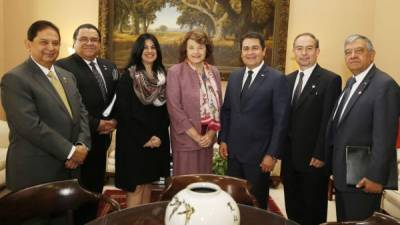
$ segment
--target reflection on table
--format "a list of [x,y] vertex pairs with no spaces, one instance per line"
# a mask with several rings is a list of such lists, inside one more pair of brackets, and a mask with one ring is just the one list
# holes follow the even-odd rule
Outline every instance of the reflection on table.
[[[105,216],[97,219],[88,223],[87,225],[164,225],[164,216],[166,207],[168,203],[166,200],[162,202],[157,202],[136,207],[127,209],[117,212],[112,213]],[[257,208],[239,204],[241,220],[241,225],[256,225],[260,224],[273,225],[298,225],[298,224],[283,217],[273,213]]]

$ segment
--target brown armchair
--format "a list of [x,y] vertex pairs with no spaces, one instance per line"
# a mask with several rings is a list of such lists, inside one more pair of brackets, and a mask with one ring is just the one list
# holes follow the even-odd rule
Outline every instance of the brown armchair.
[[94,193],[82,188],[76,180],[67,180],[63,181],[60,181],[42,184],[30,187],[14,192],[9,193],[0,199],[0,225],[17,225],[29,219],[36,217],[41,217],[61,213],[67,213],[69,224],[73,224],[72,212],[84,203],[103,201],[111,205],[114,210],[119,210],[120,208],[119,204],[105,195]]
[[321,224],[322,225],[400,225],[400,220],[396,218],[382,213],[376,212],[372,215],[372,216],[367,219],[363,221],[359,221],[341,222],[329,222]]
[[199,182],[209,182],[214,183],[220,186],[220,188],[232,196],[233,199],[238,203],[253,206],[258,206],[257,202],[255,198],[249,191],[251,186],[249,182],[245,180],[233,177],[216,175],[210,174],[194,174],[192,175],[187,175],[173,176],[167,179],[165,188],[162,192],[160,198],[161,201],[171,200],[174,195],[187,186],[192,183]]

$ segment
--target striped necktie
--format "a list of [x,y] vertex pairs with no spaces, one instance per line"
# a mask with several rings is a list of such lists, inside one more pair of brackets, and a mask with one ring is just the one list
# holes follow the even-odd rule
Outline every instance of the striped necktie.
[[65,91],[60,81],[56,77],[56,75],[51,71],[46,75],[49,77],[51,82],[53,86],[57,92],[61,99],[68,111],[72,119],[72,112],[69,104],[67,99]]

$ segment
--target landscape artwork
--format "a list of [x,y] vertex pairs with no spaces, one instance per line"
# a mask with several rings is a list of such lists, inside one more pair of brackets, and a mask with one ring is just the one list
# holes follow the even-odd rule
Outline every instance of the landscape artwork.
[[102,35],[102,55],[115,62],[120,69],[124,68],[127,64],[133,43],[140,34],[146,32],[154,34],[160,42],[164,64],[168,67],[179,62],[179,46],[186,32],[195,29],[202,29],[209,35],[214,45],[213,53],[215,64],[225,76],[234,69],[241,66],[239,45],[240,37],[248,31],[256,31],[264,34],[267,51],[265,59],[266,63],[280,70],[284,70],[286,50],[287,26],[289,0],[100,0],[99,4],[100,8],[99,25]]

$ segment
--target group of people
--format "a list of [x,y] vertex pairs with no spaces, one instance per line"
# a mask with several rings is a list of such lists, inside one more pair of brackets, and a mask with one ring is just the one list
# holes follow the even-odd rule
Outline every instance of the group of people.
[[[228,160],[227,175],[246,179],[252,184],[251,193],[255,196],[260,207],[266,209],[268,202],[270,175],[278,159],[282,159],[282,174],[287,214],[289,218],[303,225],[314,225],[326,221],[328,180],[332,173],[336,190],[336,205],[338,221],[365,219],[378,209],[383,189],[397,179],[396,151],[395,146],[400,108],[399,86],[392,78],[374,65],[375,49],[367,37],[358,34],[349,36],[345,41],[344,54],[346,65],[353,74],[342,91],[340,76],[318,65],[319,41],[312,33],[299,34],[293,41],[293,52],[300,69],[286,76],[264,63],[266,52],[265,39],[260,33],[250,32],[242,36],[239,42],[243,68],[231,72],[223,101],[220,74],[213,60],[213,43],[204,31],[194,30],[186,33],[179,47],[179,63],[166,69],[163,63],[160,44],[154,34],[142,33],[134,42],[129,62],[120,76],[114,63],[99,57],[101,34],[93,24],[81,24],[73,34],[75,54],[57,61],[60,45],[60,31],[52,22],[41,20],[32,24],[28,30],[26,44],[31,57],[4,75],[1,82],[1,96],[10,129],[10,144],[7,159],[7,187],[13,191],[41,183],[78,177],[81,185],[91,191],[101,193],[104,185],[106,154],[113,132],[116,128],[116,163],[115,186],[127,192],[127,207],[150,202],[151,182],[170,175],[171,147],[174,175],[212,173],[213,144],[218,141],[220,155]],[[368,146],[372,157],[366,176],[355,186],[346,185],[346,157],[345,150],[346,146]],[[75,219],[79,225],[95,218],[96,205],[83,205]],[[26,224],[63,224],[64,216],[54,216],[50,218],[39,218]]]

